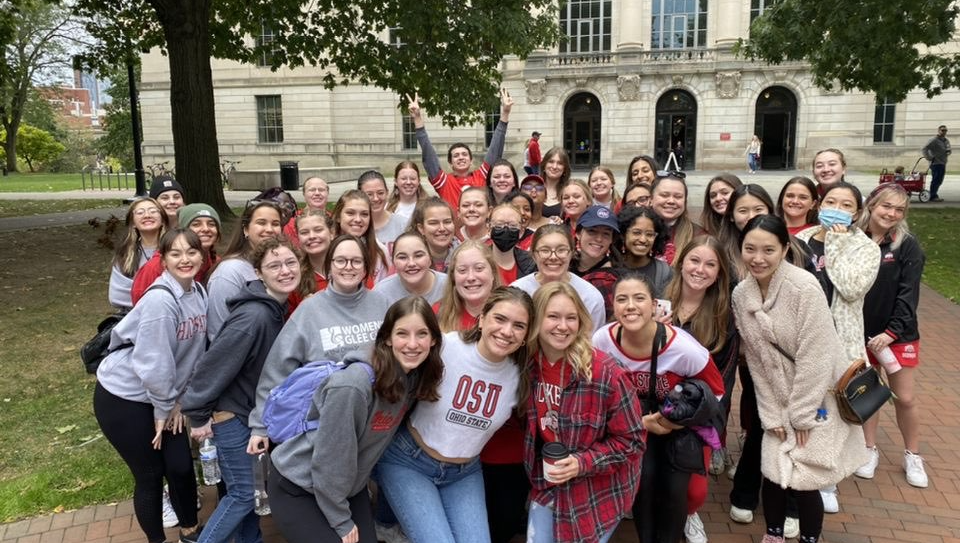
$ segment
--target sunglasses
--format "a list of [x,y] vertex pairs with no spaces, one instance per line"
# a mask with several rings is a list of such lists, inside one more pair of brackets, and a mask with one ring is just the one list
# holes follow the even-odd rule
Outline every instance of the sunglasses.
[[672,177],[682,179],[686,179],[686,173],[681,171],[671,170],[659,170],[655,173],[657,177]]

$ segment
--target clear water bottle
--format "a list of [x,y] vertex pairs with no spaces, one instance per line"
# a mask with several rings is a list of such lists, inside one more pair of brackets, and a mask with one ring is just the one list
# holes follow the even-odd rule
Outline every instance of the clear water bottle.
[[202,470],[204,484],[208,486],[215,485],[221,481],[221,476],[218,461],[217,449],[211,438],[206,438],[202,443],[199,452]]
[[254,482],[255,511],[257,515],[263,516],[272,514],[267,490],[267,479],[271,466],[270,456],[266,453],[260,453],[253,458]]

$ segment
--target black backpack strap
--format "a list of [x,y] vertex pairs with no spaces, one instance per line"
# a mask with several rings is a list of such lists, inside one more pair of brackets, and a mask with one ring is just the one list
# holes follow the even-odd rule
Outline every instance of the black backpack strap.
[[663,347],[666,341],[666,334],[665,325],[661,322],[657,322],[657,329],[654,337],[650,360],[650,383],[648,389],[648,400],[653,404],[657,404],[658,400],[656,396],[657,368],[658,353]]

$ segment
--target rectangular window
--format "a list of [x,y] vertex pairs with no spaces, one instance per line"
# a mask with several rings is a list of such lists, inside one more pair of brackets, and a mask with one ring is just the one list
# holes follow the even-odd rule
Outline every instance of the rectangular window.
[[389,30],[388,43],[393,46],[398,48],[403,45],[405,45],[400,34],[402,27],[390,27]]
[[277,95],[268,95],[264,96],[256,96],[257,108],[257,118],[258,142],[262,144],[276,144],[284,142],[283,131],[283,121],[281,96]]
[[758,17],[763,14],[765,10],[771,7],[780,0],[751,0],[750,20],[751,24]]
[[874,129],[874,135],[873,139],[874,143],[893,143],[894,126],[896,103],[888,100],[878,98],[875,108]]
[[708,0],[653,0],[653,8],[651,48],[656,49],[670,49],[699,48],[706,47],[707,41],[706,33]]
[[611,51],[612,5],[612,0],[568,0],[560,11],[560,26],[567,39],[560,43],[560,53],[584,53],[607,52]]
[[402,117],[402,142],[404,150],[416,150],[418,146],[415,130],[415,126],[412,117],[408,114],[404,114]]
[[496,109],[486,114],[485,123],[485,147],[489,148],[495,130],[500,120],[500,112],[499,105],[497,105]]
[[275,32],[265,20],[261,24],[261,30],[260,35],[256,37],[256,46],[263,49],[257,56],[257,65],[261,67],[268,67],[272,65],[273,59],[273,51],[271,45],[275,39]]

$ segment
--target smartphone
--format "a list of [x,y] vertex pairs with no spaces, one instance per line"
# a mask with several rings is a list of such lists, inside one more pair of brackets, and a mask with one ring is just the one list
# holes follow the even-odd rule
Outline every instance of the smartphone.
[[656,313],[657,317],[662,317],[669,314],[672,310],[672,305],[670,300],[660,299],[656,299]]

